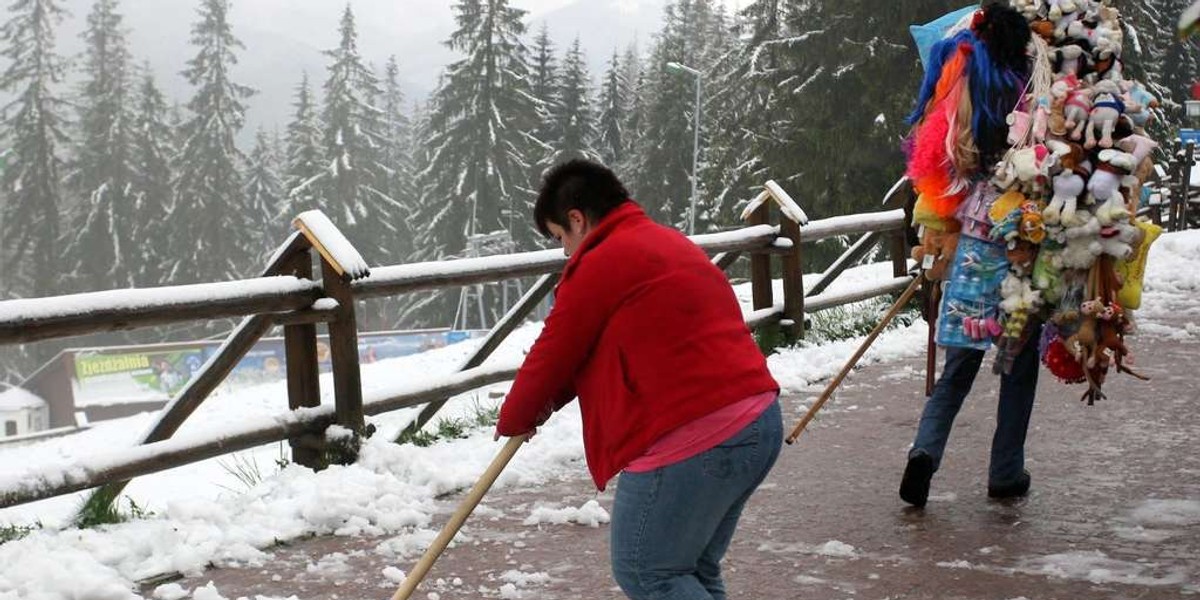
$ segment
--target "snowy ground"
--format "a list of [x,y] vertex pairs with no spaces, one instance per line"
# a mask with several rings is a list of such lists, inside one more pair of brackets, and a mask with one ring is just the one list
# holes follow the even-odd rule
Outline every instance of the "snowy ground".
[[[389,440],[415,415],[415,408],[371,418],[380,430],[365,446],[358,464],[313,473],[295,466],[277,467],[282,448],[274,445],[137,479],[126,491],[152,517],[86,531],[63,528],[83,495],[58,498],[0,511],[0,525],[40,523],[45,527],[22,539],[0,545],[0,600],[136,599],[134,582],[166,572],[198,574],[209,564],[260,564],[268,559],[267,549],[277,542],[311,534],[370,534],[391,536],[385,550],[396,562],[379,574],[381,579],[403,578],[399,569],[437,533],[429,527],[435,497],[470,485],[499,448],[489,431],[477,431],[467,439],[442,442],[427,448],[394,445]],[[1152,250],[1140,325],[1147,334],[1192,339],[1200,335],[1197,317],[1181,328],[1163,325],[1166,316],[1200,315],[1200,231],[1163,235]],[[0,451],[0,478],[41,466],[70,464],[128,446],[151,424],[151,414],[98,424],[81,434]],[[573,404],[549,422],[501,476],[498,488],[530,486],[582,469],[579,413]],[[286,394],[283,382],[215,394],[185,425],[180,435],[218,432],[247,418],[274,415],[286,409]],[[469,342],[418,355],[363,366],[363,382],[367,392],[452,372],[478,342]],[[836,372],[860,342],[851,340],[775,354],[768,363],[785,390],[798,392]],[[883,334],[865,358],[868,363],[918,355],[924,351],[925,327],[922,322]],[[543,511],[529,517],[545,522],[603,522],[607,517],[588,505]],[[491,360],[518,360],[539,331],[533,324],[515,332]],[[214,588],[186,590],[168,583],[152,596],[161,599],[217,600],[224,597]],[[471,415],[476,404],[497,404],[486,389],[453,399],[443,415]],[[852,270],[835,286],[890,277],[890,265],[882,264]],[[236,463],[259,471],[263,481],[251,487],[232,475]],[[1065,555],[1061,561],[1036,566],[1043,570],[1072,570],[1081,557]],[[330,381],[322,379],[323,390],[331,390]],[[333,563],[313,568],[336,570]],[[525,580],[507,582],[514,589]]]

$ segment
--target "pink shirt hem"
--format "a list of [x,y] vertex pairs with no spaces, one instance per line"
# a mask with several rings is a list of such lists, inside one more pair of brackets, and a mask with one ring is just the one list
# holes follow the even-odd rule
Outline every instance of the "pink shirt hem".
[[645,453],[629,463],[624,470],[632,472],[646,472],[685,460],[712,448],[727,440],[755,420],[774,402],[778,395],[775,390],[748,397],[681,426],[665,434],[650,446]]

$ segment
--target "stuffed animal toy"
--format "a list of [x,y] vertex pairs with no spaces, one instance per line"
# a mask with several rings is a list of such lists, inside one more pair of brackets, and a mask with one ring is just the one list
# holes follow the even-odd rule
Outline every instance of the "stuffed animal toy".
[[1121,185],[1129,185],[1137,181],[1128,175],[1136,166],[1133,154],[1110,149],[1099,152],[1100,162],[1088,182],[1088,191],[1097,204],[1094,212],[1101,225],[1109,225],[1118,220],[1129,216],[1129,211],[1124,204],[1124,198],[1120,191]]
[[1088,181],[1087,189],[1096,200],[1104,201],[1114,194],[1123,183],[1123,179],[1133,171],[1137,165],[1134,155],[1114,149],[1101,150],[1098,156],[1099,162]]
[[[1103,148],[1110,148],[1113,144],[1113,133],[1117,120],[1125,111],[1124,103],[1121,99],[1121,92],[1117,83],[1106,79],[1096,82],[1093,86],[1092,107],[1089,113],[1089,118],[1086,130],[1085,148],[1091,149],[1098,144]],[[1096,131],[1100,131],[1100,138],[1096,138]]]
[[1065,104],[1068,94],[1073,88],[1070,84],[1068,77],[1054,82],[1051,87],[1051,96],[1050,109],[1048,121],[1048,130],[1050,134],[1059,137],[1065,137],[1069,131],[1066,125],[1065,108]]
[[1028,281],[1014,274],[1010,273],[1001,284],[1001,308],[1005,314],[1003,329],[1003,335],[996,340],[998,350],[993,370],[997,374],[1010,373],[1015,359],[1024,343],[1025,332],[1031,315],[1041,304],[1040,294]]
[[1060,255],[1063,268],[1070,269],[1089,269],[1103,250],[1098,238],[1101,226],[1095,216],[1086,211],[1078,211],[1075,218],[1083,223],[1064,228],[1066,243]]
[[1102,227],[1098,235],[1103,254],[1113,257],[1119,261],[1126,261],[1134,256],[1135,248],[1142,232],[1135,226],[1127,222]]
[[1043,7],[1043,0],[1011,0],[1010,6],[1019,12],[1027,19],[1032,21],[1037,18]]
[[1044,144],[1037,144],[1030,147],[1010,152],[1006,158],[997,165],[998,171],[993,181],[1000,189],[1008,189],[1020,183],[1021,188],[1035,195],[1039,195],[1044,190],[1049,179],[1049,173],[1057,161]]
[[1031,201],[1023,204],[1021,208],[1018,238],[1037,246],[1042,243],[1046,237],[1046,230],[1042,212],[1044,208],[1044,203],[1039,201]]
[[1006,123],[1008,127],[1007,141],[1010,146],[1023,147],[1030,138],[1033,121],[1032,117],[1029,113],[1019,109],[1014,109],[1006,118]]
[[1078,141],[1083,138],[1084,130],[1087,125],[1092,105],[1092,89],[1085,87],[1075,87],[1067,92],[1064,108],[1065,126],[1068,131],[1070,139]]
[[1032,271],[1032,283],[1040,292],[1045,301],[1054,304],[1058,303],[1063,293],[1063,279],[1062,274],[1061,247],[1045,244],[1038,251]]
[[1045,141],[1047,135],[1052,105],[1052,98],[1044,94],[1033,98],[1034,106],[1032,118],[1032,139],[1034,143],[1041,143]]
[[1042,304],[1040,292],[1032,286],[1031,282],[1013,273],[1009,273],[1001,284],[1001,299],[1000,307],[1009,316],[1022,315],[1020,323],[1012,323],[1013,319],[1009,319],[1005,327],[1005,336],[1018,337],[1024,329],[1024,319],[1037,310]]
[[[993,225],[990,236],[993,241],[1006,244],[1011,262],[1014,245],[1020,241],[1034,246],[1033,251],[1036,255],[1036,245],[1042,242],[1046,234],[1042,217],[1043,203],[1029,199],[1016,190],[1010,190],[995,200],[989,210],[988,216]],[[1032,255],[1027,262],[1032,263]]]
[[1120,83],[1125,94],[1126,104],[1126,113],[1131,119],[1135,126],[1145,128],[1151,123],[1154,117],[1153,110],[1159,106],[1159,100],[1152,94],[1139,82],[1126,80]]
[[1115,141],[1117,147],[1133,156],[1136,165],[1130,177],[1123,178],[1122,183],[1128,186],[1127,203],[1127,209],[1131,212],[1136,212],[1142,196],[1142,185],[1154,175],[1154,166],[1151,154],[1158,144],[1149,138],[1139,134],[1131,134]]
[[1031,275],[1037,257],[1039,253],[1039,246],[1033,243],[1023,239],[1016,239],[1008,244],[1006,255],[1012,272],[1021,276]]
[[911,256],[914,260],[924,271],[927,280],[938,281],[945,279],[950,262],[954,256],[958,241],[958,223],[951,220],[951,227],[945,230],[938,230],[926,227],[921,232],[921,244],[913,248]]
[[1101,299],[1097,298],[1092,300],[1087,300],[1080,305],[1080,321],[1079,326],[1075,333],[1066,340],[1066,346],[1076,360],[1086,369],[1096,366],[1097,362],[1098,337],[1097,326],[1098,315],[1105,305]]
[[1074,13],[1079,9],[1078,0],[1047,0],[1048,9],[1047,16],[1051,21],[1058,21],[1068,14]]
[[1069,220],[1075,212],[1077,199],[1084,191],[1087,179],[1090,175],[1090,165],[1087,161],[1087,154],[1079,144],[1050,140],[1046,146],[1052,150],[1063,170],[1053,178],[1053,199],[1043,212],[1044,223],[1057,226],[1064,213]]
[[1119,11],[1114,7],[1106,5],[1101,5],[1098,10],[1098,22],[1096,26],[1097,31],[1102,32],[1103,37],[1107,38],[1119,48],[1123,43],[1123,31],[1120,22],[1119,15]]
[[1067,30],[1071,24],[1082,18],[1084,5],[1087,0],[1049,0],[1049,8],[1047,14],[1048,18],[1055,22],[1055,39],[1063,39],[1066,35]]
[[1055,24],[1047,19],[1039,19],[1032,22],[1030,25],[1031,32],[1040,37],[1048,43],[1053,43],[1055,39]]
[[1089,27],[1084,21],[1075,21],[1068,24],[1066,31],[1066,37],[1073,40],[1079,40],[1086,41],[1094,50],[1094,55],[1096,47],[1103,42],[1111,48],[1114,42],[1109,31],[1105,29]]
[[[1093,206],[1093,212],[1097,220],[1103,228],[1109,227],[1123,221],[1127,223],[1130,212],[1125,205],[1125,200],[1119,189],[1113,192],[1106,200]],[[1103,238],[1104,233],[1102,230],[1101,234]]]
[[1158,147],[1157,143],[1145,136],[1137,134],[1133,134],[1125,137],[1116,142],[1116,146],[1123,151],[1132,155],[1134,164],[1139,165],[1148,158],[1153,150]]
[[1088,42],[1081,40],[1065,40],[1051,54],[1051,62],[1053,70],[1061,76],[1083,76],[1089,70],[1092,54]]

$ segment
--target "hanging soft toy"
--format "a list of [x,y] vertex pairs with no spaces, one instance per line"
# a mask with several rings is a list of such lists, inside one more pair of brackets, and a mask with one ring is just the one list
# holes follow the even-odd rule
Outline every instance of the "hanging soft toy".
[[[1113,132],[1118,119],[1125,111],[1125,106],[1121,96],[1121,90],[1116,82],[1107,79],[1096,82],[1093,86],[1092,107],[1090,111],[1086,131],[1085,148],[1091,149],[1098,144],[1101,148],[1111,148],[1113,141]],[[1100,133],[1100,138],[1095,137],[1098,129]]]
[[1029,281],[1011,272],[1001,283],[1000,291],[1002,299],[1000,306],[1005,314],[1003,333],[997,341],[997,355],[993,369],[996,374],[1011,373],[1013,363],[1024,344],[1030,316],[1041,307],[1042,301],[1039,291],[1034,288]]
[[1122,81],[1121,85],[1124,95],[1126,107],[1126,115],[1129,116],[1135,126],[1143,128],[1147,127],[1153,119],[1153,109],[1160,107],[1158,99],[1145,88],[1140,82],[1132,81]]
[[1108,226],[1118,220],[1129,216],[1129,212],[1125,206],[1123,197],[1120,190],[1126,179],[1137,166],[1135,155],[1112,149],[1101,150],[1098,156],[1099,162],[1087,185],[1087,189],[1096,202],[1095,215],[1102,226]]

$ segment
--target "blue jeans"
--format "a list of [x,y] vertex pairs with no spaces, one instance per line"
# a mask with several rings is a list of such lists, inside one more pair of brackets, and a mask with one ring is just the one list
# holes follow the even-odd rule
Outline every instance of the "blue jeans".
[[720,564],[734,533],[745,502],[767,475],[780,451],[783,434],[779,402],[775,402],[753,422],[716,447],[685,460],[648,472],[624,472],[620,475],[611,520],[611,559],[614,578],[628,597],[635,600],[724,600],[726,596]]
[[[991,448],[988,485],[999,486],[1011,484],[1020,478],[1024,469],[1024,445],[1035,396],[1039,370],[1037,342],[1041,331],[1037,327],[1015,360],[1010,374],[1001,376],[996,428]],[[935,471],[939,467],[953,422],[970,390],[981,365],[985,352],[978,349],[947,347],[944,370],[937,382],[932,395],[926,403],[909,457],[924,452],[932,458]]]

